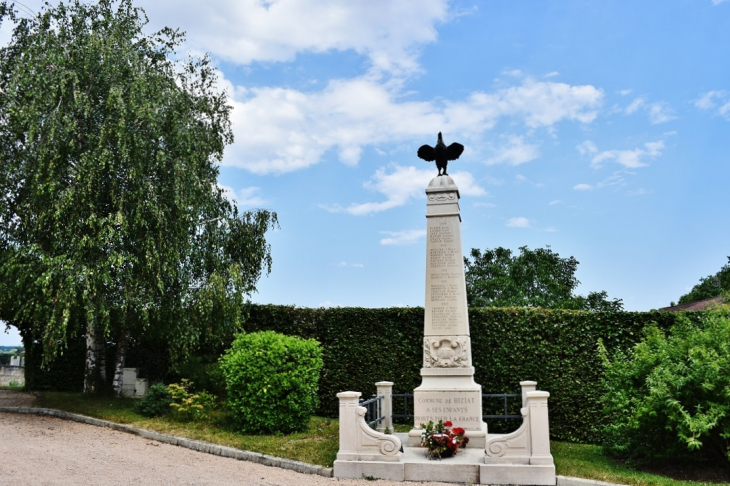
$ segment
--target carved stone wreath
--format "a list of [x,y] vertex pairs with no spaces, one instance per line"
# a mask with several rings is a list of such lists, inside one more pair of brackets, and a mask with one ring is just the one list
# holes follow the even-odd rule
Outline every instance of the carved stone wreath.
[[424,367],[429,368],[444,368],[469,367],[469,359],[468,338],[464,337],[424,337]]
[[428,199],[432,201],[438,201],[455,200],[456,198],[456,194],[454,193],[442,193],[438,194],[432,194],[428,196]]

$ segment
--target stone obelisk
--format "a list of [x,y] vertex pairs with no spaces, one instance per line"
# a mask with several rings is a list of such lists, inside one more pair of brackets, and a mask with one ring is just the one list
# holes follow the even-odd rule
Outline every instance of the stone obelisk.
[[461,241],[459,199],[459,189],[449,175],[433,177],[426,190],[427,200],[427,237],[423,364],[421,371],[422,384],[414,390],[414,427],[409,434],[409,446],[420,445],[421,425],[433,421],[451,421],[454,427],[463,427],[470,439],[469,447],[484,447],[487,427],[482,418],[482,386],[474,382],[464,269]]

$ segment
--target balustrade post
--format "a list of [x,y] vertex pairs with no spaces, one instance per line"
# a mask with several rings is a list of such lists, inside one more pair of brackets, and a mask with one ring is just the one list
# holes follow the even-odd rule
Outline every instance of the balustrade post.
[[550,452],[550,446],[548,412],[548,403],[549,392],[541,391],[532,391],[526,393],[530,417],[530,436],[531,446],[530,465],[553,465],[553,458]]
[[375,384],[377,388],[377,396],[383,396],[381,413],[384,419],[377,424],[377,431],[383,433],[384,433],[387,428],[392,434],[394,432],[392,418],[392,390],[394,383],[387,381],[376,382]]
[[358,429],[357,422],[359,417],[358,413],[360,392],[346,391],[337,394],[339,401],[339,451],[337,455],[337,460],[358,460]]
[[521,388],[522,400],[522,406],[523,408],[527,406],[527,393],[530,392],[536,391],[537,381],[521,381],[520,384]]

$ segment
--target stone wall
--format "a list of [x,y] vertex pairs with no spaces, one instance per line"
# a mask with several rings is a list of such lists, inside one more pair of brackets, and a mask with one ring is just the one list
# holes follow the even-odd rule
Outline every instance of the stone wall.
[[0,365],[0,386],[9,386],[11,382],[18,386],[22,386],[25,384],[25,380],[24,367],[5,365]]

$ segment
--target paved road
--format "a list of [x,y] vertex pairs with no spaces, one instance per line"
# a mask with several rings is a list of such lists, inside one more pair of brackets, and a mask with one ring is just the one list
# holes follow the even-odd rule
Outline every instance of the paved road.
[[[206,485],[227,486],[256,485],[267,486],[282,485],[343,486],[404,485],[385,481],[342,480],[298,473],[291,471],[233,459],[224,458],[146,439],[133,435],[104,428],[46,416],[6,413],[0,413],[0,442],[2,449],[0,464],[0,485],[81,485],[85,486],[108,485]],[[25,406],[29,403],[20,403],[18,395],[11,401],[7,394],[0,394],[0,406]],[[449,486],[442,483],[419,483],[435,486]]]

